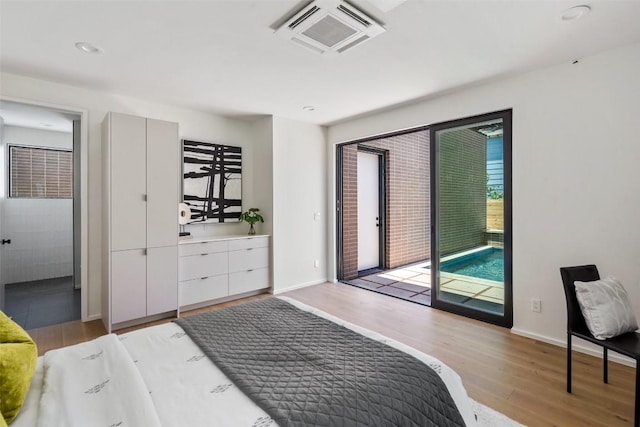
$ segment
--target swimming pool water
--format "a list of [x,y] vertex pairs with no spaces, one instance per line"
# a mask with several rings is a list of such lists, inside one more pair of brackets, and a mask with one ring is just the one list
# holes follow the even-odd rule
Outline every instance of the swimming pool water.
[[504,282],[504,257],[503,250],[498,248],[489,248],[489,249],[479,252],[452,259],[441,263],[440,267],[441,271],[496,281],[500,282]]

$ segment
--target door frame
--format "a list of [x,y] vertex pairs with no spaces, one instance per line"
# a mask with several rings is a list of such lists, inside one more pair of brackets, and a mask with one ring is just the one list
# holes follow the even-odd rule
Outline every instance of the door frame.
[[[512,110],[508,109],[440,123],[430,126],[430,167],[431,217],[431,272],[432,294],[432,307],[497,325],[511,328],[513,324],[513,310],[512,221]],[[438,298],[439,290],[438,286],[440,267],[438,212],[439,188],[439,149],[436,139],[436,132],[450,128],[462,127],[495,119],[503,119],[503,125],[504,189],[503,193],[504,207],[504,312],[502,316],[444,301]]]
[[379,231],[379,268],[385,269],[387,267],[386,250],[386,233],[387,221],[386,196],[387,192],[386,183],[386,160],[387,154],[386,150],[358,145],[368,141],[374,140],[379,138],[367,138],[367,139],[348,142],[336,145],[336,197],[335,201],[336,217],[336,277],[338,281],[344,280],[344,249],[343,234],[344,230],[342,202],[343,198],[343,180],[344,176],[343,171],[344,166],[343,155],[343,147],[356,144],[358,151],[373,153],[379,156]]
[[386,164],[387,150],[366,146],[358,144],[357,152],[361,152],[371,154],[378,156],[378,242],[379,249],[378,254],[378,268],[387,269],[386,254],[386,228],[387,220],[386,216],[387,212],[386,205],[386,196],[387,192],[386,183]]
[[[0,95],[0,100],[5,101],[19,103],[32,106],[41,107],[73,114],[80,116],[80,226],[80,273],[81,305],[81,319],[83,322],[100,319],[100,314],[89,315],[89,306],[88,271],[89,267],[88,260],[88,150],[88,110],[83,108],[72,106],[49,103],[14,97]],[[4,291],[4,283],[0,283],[3,293]],[[78,273],[74,270],[74,275]],[[5,187],[5,195],[7,191]]]

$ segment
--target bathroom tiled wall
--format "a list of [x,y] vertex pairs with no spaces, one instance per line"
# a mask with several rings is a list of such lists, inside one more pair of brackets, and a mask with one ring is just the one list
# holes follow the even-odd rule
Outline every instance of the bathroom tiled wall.
[[3,271],[3,281],[8,284],[51,278],[68,276],[72,275],[73,262],[72,199],[4,199],[4,213],[2,226],[4,236],[11,239],[11,245],[4,245],[2,265]]

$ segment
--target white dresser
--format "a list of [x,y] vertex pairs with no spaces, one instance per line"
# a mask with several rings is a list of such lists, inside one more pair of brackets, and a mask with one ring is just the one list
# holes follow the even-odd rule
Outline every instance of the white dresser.
[[269,235],[256,235],[254,236],[224,236],[179,240],[179,265],[178,269],[179,285],[179,305],[181,309],[190,309],[252,294],[263,292],[270,287],[270,279],[269,266],[270,261],[269,248]]

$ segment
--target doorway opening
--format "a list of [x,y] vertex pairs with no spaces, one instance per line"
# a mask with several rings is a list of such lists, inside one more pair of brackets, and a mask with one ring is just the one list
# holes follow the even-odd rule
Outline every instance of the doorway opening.
[[0,204],[0,234],[2,238],[0,249],[0,308],[26,330],[82,319],[81,236],[81,214],[80,183],[81,123],[82,115],[50,108],[3,100],[0,103],[0,172],[1,177]]
[[426,305],[431,303],[430,271],[424,266],[430,255],[430,213],[429,188],[430,182],[429,159],[429,131],[424,128],[338,145],[338,190],[338,280],[351,285]]
[[358,276],[366,275],[378,272],[384,267],[385,261],[383,254],[385,245],[384,238],[385,212],[384,208],[385,202],[385,184],[384,180],[386,151],[364,146],[358,147],[357,156],[357,217],[358,237],[357,248],[358,252],[357,263]]

